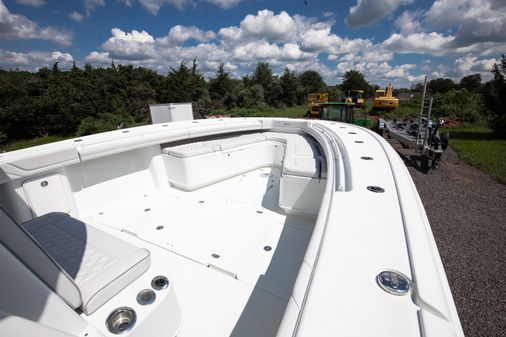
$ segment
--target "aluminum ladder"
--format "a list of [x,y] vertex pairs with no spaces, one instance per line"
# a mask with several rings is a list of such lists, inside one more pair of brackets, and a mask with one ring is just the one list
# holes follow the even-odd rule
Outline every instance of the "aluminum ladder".
[[428,141],[430,122],[431,124],[431,114],[433,99],[432,97],[426,97],[427,82],[427,78],[425,76],[423,93],[421,103],[421,108],[420,115],[418,121],[418,128],[417,133],[415,150],[417,154],[423,154]]

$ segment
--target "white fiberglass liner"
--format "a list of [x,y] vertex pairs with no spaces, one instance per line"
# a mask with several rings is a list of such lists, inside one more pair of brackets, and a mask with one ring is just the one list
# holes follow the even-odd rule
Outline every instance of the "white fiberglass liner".
[[[380,137],[366,129],[347,124],[322,121],[258,118],[237,118],[166,123],[104,133],[0,155],[0,216],[10,225],[0,223],[2,268],[12,276],[0,279],[0,331],[1,335],[27,334],[77,336],[114,336],[114,327],[131,336],[321,336],[332,335],[359,336],[464,336],[425,212],[409,174],[394,150]],[[23,230],[45,215],[67,213],[81,225],[78,239],[39,240],[45,229],[39,225],[37,237]],[[125,251],[148,254],[141,269],[127,259],[112,258],[114,247],[96,246],[111,236],[124,242]],[[405,278],[409,287],[405,294],[392,292],[376,276],[383,272]],[[123,260],[125,276],[120,283],[106,264]],[[45,259],[56,275],[40,275],[32,259]],[[24,236],[34,256],[18,253],[15,238]],[[92,310],[85,310],[79,296],[94,293]],[[64,267],[68,258],[77,269],[76,275]],[[98,275],[108,296],[96,289]],[[168,280],[159,287],[155,276]],[[24,225],[16,233],[13,222]]]

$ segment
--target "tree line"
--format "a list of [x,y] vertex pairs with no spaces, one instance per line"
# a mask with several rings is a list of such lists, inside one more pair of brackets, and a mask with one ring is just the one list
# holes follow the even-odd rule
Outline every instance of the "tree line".
[[[0,144],[22,139],[28,139],[48,135],[68,136],[88,134],[141,124],[149,122],[149,104],[171,102],[192,102],[194,113],[199,117],[236,108],[288,107],[305,104],[307,95],[312,92],[329,92],[331,101],[340,100],[347,90],[364,89],[367,96],[372,96],[378,87],[368,83],[360,72],[351,70],[346,73],[341,85],[327,85],[319,73],[310,69],[299,74],[286,68],[281,75],[274,75],[267,63],[258,63],[253,72],[239,79],[233,78],[222,63],[212,78],[206,79],[194,60],[193,64],[180,63],[178,67],[170,68],[166,76],[145,68],[113,64],[106,68],[95,68],[88,64],[82,70],[74,65],[69,71],[61,71],[56,62],[52,68],[42,68],[34,73],[17,70],[0,70]],[[502,61],[494,66],[492,80],[482,84],[480,75],[469,75],[456,84],[450,79],[437,79],[430,81],[428,87],[431,93],[452,98],[447,102],[441,99],[442,105],[454,109],[452,102],[460,99],[463,107],[469,106],[469,98],[483,109],[491,121],[504,123],[505,91],[506,62],[503,55]],[[417,85],[408,90],[415,91],[421,89]]]

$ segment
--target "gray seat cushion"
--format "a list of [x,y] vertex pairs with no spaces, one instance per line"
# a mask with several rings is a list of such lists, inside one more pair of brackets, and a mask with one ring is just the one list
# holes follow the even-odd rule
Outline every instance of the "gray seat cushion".
[[68,304],[75,309],[79,308],[82,303],[81,295],[77,285],[74,281],[34,239],[20,226],[0,207],[0,241],[20,260],[50,288],[56,293]]
[[41,216],[21,225],[74,281],[80,291],[82,302],[81,307],[84,313],[90,314],[144,273],[150,266],[150,255],[148,251],[134,246],[72,217],[67,214],[54,212]]

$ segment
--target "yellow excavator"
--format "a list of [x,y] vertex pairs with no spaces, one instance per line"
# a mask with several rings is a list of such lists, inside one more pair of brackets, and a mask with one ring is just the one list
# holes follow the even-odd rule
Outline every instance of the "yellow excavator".
[[393,96],[393,87],[390,82],[385,90],[381,89],[376,90],[374,99],[373,104],[373,111],[391,111],[397,108],[399,102],[398,98]]
[[311,93],[308,95],[307,102],[307,117],[316,117],[320,116],[320,113],[323,107],[321,104],[329,101],[329,93]]
[[355,103],[355,107],[360,109],[364,107],[364,100],[363,96],[364,92],[363,90],[352,90],[348,91],[346,96],[343,100],[343,102],[348,103]]

